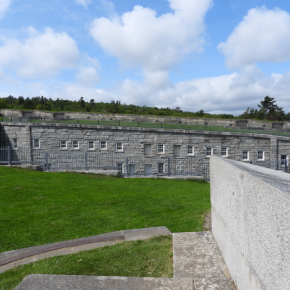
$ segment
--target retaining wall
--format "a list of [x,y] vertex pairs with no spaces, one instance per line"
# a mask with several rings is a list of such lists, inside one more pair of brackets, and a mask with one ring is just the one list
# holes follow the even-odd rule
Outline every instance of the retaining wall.
[[216,119],[181,117],[158,116],[136,115],[119,114],[99,113],[71,112],[51,112],[35,110],[27,111],[29,110],[14,110],[4,109],[0,111],[0,115],[9,116],[21,117],[36,116],[40,116],[48,118],[69,118],[74,119],[107,120],[133,121],[157,123],[169,123],[180,124],[178,123],[193,125],[202,125],[207,124],[213,126],[223,126],[252,127],[270,129],[272,128],[277,129],[290,129],[290,122],[269,122],[256,120]]
[[231,160],[227,160],[212,155],[210,162],[212,215],[212,232],[231,275],[237,286],[237,290],[283,290],[290,289],[290,178],[289,174]]

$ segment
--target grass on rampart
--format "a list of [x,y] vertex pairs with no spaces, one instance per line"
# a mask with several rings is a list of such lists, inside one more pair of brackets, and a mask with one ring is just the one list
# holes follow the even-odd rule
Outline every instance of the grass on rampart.
[[209,184],[192,181],[153,179],[126,179],[115,177],[87,174],[69,173],[39,172],[16,168],[0,167],[0,252],[94,235],[121,230],[150,227],[165,226],[172,232],[197,231],[202,231],[204,214],[210,210],[210,197]]
[[[243,133],[250,133],[259,134],[274,135],[290,137],[290,133],[285,130],[265,129],[261,128],[261,130],[253,128],[237,128],[220,126],[200,125],[175,124],[173,123],[159,123],[128,121],[106,120],[81,120],[73,119],[75,120],[67,119],[60,119],[59,121],[55,120],[46,120],[47,123],[59,123],[70,124],[93,125],[115,126],[124,127],[129,127],[152,128],[177,129],[184,130],[190,130],[214,132],[218,131],[220,132]],[[0,116],[0,122],[3,120],[3,122],[10,122],[10,118],[3,115],[2,120]],[[44,122],[39,119],[35,119],[31,118],[30,123],[39,123]],[[12,122],[19,122],[17,118],[17,121]]]

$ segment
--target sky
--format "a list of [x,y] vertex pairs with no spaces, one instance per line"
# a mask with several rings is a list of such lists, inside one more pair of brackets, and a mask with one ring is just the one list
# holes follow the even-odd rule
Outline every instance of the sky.
[[249,107],[256,107],[265,96],[273,97],[286,113],[290,112],[290,1],[282,0],[157,0],[128,0],[124,1],[108,0],[28,0],[0,0],[0,97],[6,97],[10,95],[27,97],[44,96],[48,98],[78,100],[82,97],[87,101],[93,99],[97,102],[109,102],[113,100],[128,104],[175,108],[179,107],[184,111],[204,111],[210,113],[240,114]]

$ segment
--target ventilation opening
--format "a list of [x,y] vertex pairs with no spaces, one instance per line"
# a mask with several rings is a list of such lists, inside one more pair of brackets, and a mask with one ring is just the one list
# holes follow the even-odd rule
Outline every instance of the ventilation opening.
[[248,121],[240,120],[242,121],[236,121],[236,126],[241,127],[247,127],[248,123]]
[[273,129],[283,129],[284,123],[273,123],[272,126]]

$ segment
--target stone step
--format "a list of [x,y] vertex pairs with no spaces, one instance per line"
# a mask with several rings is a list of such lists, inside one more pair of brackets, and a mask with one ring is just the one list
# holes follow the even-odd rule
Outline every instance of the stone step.
[[121,277],[101,276],[76,276],[54,275],[28,275],[14,290],[193,290],[193,279],[178,279],[156,278]]
[[199,232],[197,233],[183,233],[173,234],[173,253],[174,275],[174,279],[164,278],[117,277],[85,276],[47,275],[28,275],[14,290],[110,290],[234,290],[230,280],[225,266],[210,232]]
[[230,278],[221,256],[210,232],[191,232],[187,233],[173,233],[173,254],[174,276],[176,278],[190,278],[194,280],[195,289],[207,289],[232,290]]
[[54,275],[37,275],[33,274],[26,277],[14,290],[232,290],[228,280],[226,279],[216,279],[204,278],[206,279],[175,278],[171,279],[167,278],[144,278],[132,277],[90,276],[76,276]]

